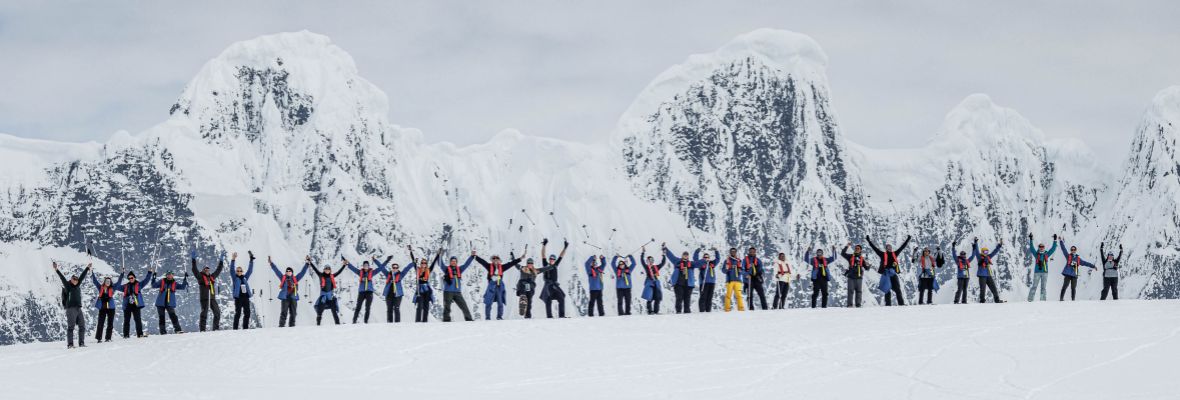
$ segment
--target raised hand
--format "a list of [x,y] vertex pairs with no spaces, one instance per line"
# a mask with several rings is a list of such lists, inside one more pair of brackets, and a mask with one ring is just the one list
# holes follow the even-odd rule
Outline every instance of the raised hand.
[[477,255],[477,251],[476,250],[472,250],[471,252],[471,256],[475,256]]
[[256,259],[255,258],[253,254],[252,251],[248,251],[248,256],[250,260]]
[[563,240],[563,248],[568,248],[569,244],[568,240],[564,239]]
[[52,267],[55,271],[58,270],[59,270],[59,268],[56,262],[54,262],[52,263]]
[[542,242],[540,243],[543,245],[547,245],[549,241],[548,240],[547,238],[543,238]]
[[232,253],[231,258],[232,260],[236,260],[237,256],[237,252],[233,252],[235,253]]
[[1030,232],[1028,236],[1030,241],[1033,241],[1034,240],[1034,236],[1033,233]]

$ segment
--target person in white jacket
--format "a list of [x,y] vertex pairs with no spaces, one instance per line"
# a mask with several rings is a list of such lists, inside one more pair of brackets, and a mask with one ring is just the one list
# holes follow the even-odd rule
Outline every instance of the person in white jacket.
[[792,271],[791,267],[787,261],[785,253],[780,252],[775,260],[773,265],[777,289],[772,305],[772,309],[786,309],[785,304],[789,293]]

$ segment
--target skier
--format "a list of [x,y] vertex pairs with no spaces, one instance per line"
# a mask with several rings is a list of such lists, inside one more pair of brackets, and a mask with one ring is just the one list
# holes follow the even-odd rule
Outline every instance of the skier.
[[[133,316],[136,324],[137,337],[144,337],[141,315],[141,310],[144,306],[142,294],[142,285],[137,279],[134,272],[127,272],[127,282],[122,284],[116,284],[115,289],[123,292],[122,306],[124,319],[123,324],[122,336],[128,339],[130,330],[130,322]],[[153,275],[150,270],[144,279],[148,282],[152,281]]]
[[661,269],[665,266],[667,259],[666,255],[662,256],[660,263],[654,263],[654,258],[646,255],[645,246],[641,248],[641,260],[644,264],[645,279],[644,284],[644,289],[641,296],[646,302],[646,310],[647,314],[659,314],[660,303],[662,300],[662,283],[660,279],[660,275]]
[[862,246],[858,244],[853,247],[853,253],[848,253],[848,248],[854,246],[849,241],[841,251],[841,256],[845,259],[849,266],[844,275],[848,279],[848,283],[846,301],[846,307],[862,307],[863,287],[863,278],[867,265]]
[[308,265],[319,278],[320,294],[314,304],[314,308],[316,312],[316,323],[318,327],[321,324],[322,318],[322,313],[330,308],[335,325],[340,325],[338,300],[335,291],[338,287],[336,278],[345,271],[348,261],[342,257],[342,267],[333,274],[331,266],[325,266],[323,271],[317,269],[314,263],[309,261]]
[[[404,276],[397,263],[389,264],[393,257],[388,255],[384,263],[374,256],[371,260],[378,266],[377,271],[384,271],[386,280],[383,291],[383,294],[387,308],[387,323],[400,323],[400,304],[404,294],[401,282]],[[413,265],[415,260],[411,260],[408,265]]]
[[975,259],[975,254],[968,256],[965,251],[957,251],[956,248],[959,242],[955,241],[952,244],[952,254],[955,254],[956,271],[956,279],[957,283],[954,304],[968,304],[967,296],[968,291],[970,263]]
[[203,332],[206,331],[206,324],[208,313],[211,309],[213,313],[213,321],[212,330],[216,331],[219,330],[220,315],[220,307],[215,297],[216,293],[216,279],[219,275],[224,265],[225,251],[222,252],[218,262],[216,270],[211,273],[210,269],[207,265],[200,271],[197,270],[197,266],[196,249],[190,251],[191,263],[191,269],[194,276],[198,278],[201,309],[199,320],[199,331]]
[[785,253],[779,252],[774,264],[776,287],[776,291],[775,296],[772,302],[772,309],[786,309],[786,302],[788,298],[792,274],[792,270],[787,260]]
[[94,273],[89,276],[97,291],[97,295],[94,306],[98,311],[98,318],[95,341],[99,343],[103,342],[102,333],[105,325],[106,332],[105,341],[109,342],[113,333],[114,323],[114,318],[116,310],[114,299],[115,290],[116,286],[121,286],[123,279],[123,275],[121,272],[117,282],[112,282],[111,277],[104,277],[101,284]]
[[937,289],[934,268],[940,268],[945,264],[945,260],[941,252],[941,248],[936,248],[937,252],[936,256],[932,256],[929,247],[923,249],[920,255],[911,261],[919,265],[919,292],[918,301],[919,305],[924,304],[929,304],[933,305],[932,296],[933,292]]
[[[503,313],[506,302],[506,290],[503,281],[504,272],[508,269],[514,268],[520,263],[521,259],[515,257],[513,252],[509,252],[510,261],[504,264],[498,255],[493,255],[490,263],[477,255],[474,260],[487,270],[487,287],[483,297],[485,308],[485,320],[491,320],[491,308],[492,304],[496,304],[497,308],[496,320],[503,320]],[[527,246],[525,251],[527,254]]]
[[713,304],[714,292],[716,280],[716,268],[717,264],[720,260],[720,255],[716,248],[712,248],[713,256],[711,257],[707,251],[702,256],[700,255],[702,248],[697,248],[693,254],[693,260],[700,272],[698,280],[701,285],[701,289],[698,302],[700,312],[711,312]]
[[234,271],[231,275],[232,291],[234,302],[233,330],[239,329],[239,318],[241,317],[241,330],[249,329],[250,324],[252,291],[249,285],[249,280],[252,274],[255,258],[252,251],[248,251],[248,267],[244,272],[240,266],[236,266],[236,260],[237,252],[233,253],[231,257],[231,267]]
[[[411,262],[405,269],[403,274],[407,274],[412,269],[416,269],[417,284],[414,302],[416,307],[415,322],[427,323],[430,310],[430,306],[433,300],[433,290],[430,283],[430,277],[434,266],[438,263],[442,253],[441,248],[433,260],[429,262],[424,257],[416,262]],[[410,253],[411,260],[416,260],[411,246],[406,246]]]
[[762,310],[767,310],[766,298],[765,294],[763,277],[764,273],[763,265],[761,261],[757,256],[756,248],[750,247],[747,254],[743,259],[743,270],[746,275],[747,285],[747,298],[750,303],[749,310],[754,310],[754,294],[757,294]]
[[81,347],[86,347],[84,341],[86,328],[85,315],[82,309],[82,302],[81,283],[92,269],[92,265],[88,264],[83,271],[81,276],[73,275],[68,279],[61,273],[57,264],[53,261],[52,266],[59,278],[63,287],[62,292],[63,296],[62,303],[66,311],[67,327],[67,348],[74,348],[73,334],[76,328],[78,332],[78,345]]
[[[542,276],[544,285],[540,294],[540,299],[545,302],[547,318],[552,318],[551,305],[553,301],[557,301],[559,309],[559,318],[566,318],[565,313],[565,294],[559,285],[557,268],[563,258],[569,244],[568,241],[564,241],[563,248],[559,255],[549,255],[547,260],[542,258],[542,268],[537,270]],[[543,239],[541,252],[543,257],[546,252],[547,239]]]
[[369,260],[364,260],[360,269],[346,261],[346,268],[358,276],[359,282],[358,284],[356,306],[354,310],[353,324],[357,324],[363,304],[364,311],[364,323],[368,324],[370,313],[371,305],[373,298],[373,293],[375,290],[374,277],[386,272],[382,266],[377,269],[371,269]]
[[1040,287],[1040,295],[1041,301],[1046,301],[1046,291],[1049,259],[1054,253],[1058,246],[1057,239],[1057,235],[1053,234],[1052,248],[1046,252],[1044,243],[1038,244],[1035,248],[1033,247],[1034,235],[1030,232],[1028,252],[1034,256],[1034,266],[1033,275],[1028,295],[1028,302],[1034,301],[1034,295],[1037,288]]
[[[1065,265],[1062,272],[1064,278],[1059,301],[1063,301],[1067,286],[1070,290],[1071,301],[1076,300],[1076,288],[1080,265],[1088,267],[1092,270],[1097,269],[1093,264],[1083,259],[1078,255],[1076,246],[1071,246],[1065,260]],[[1062,237],[1059,242],[1062,249],[1067,247]]]
[[742,282],[744,278],[744,269],[742,265],[743,261],[737,257],[737,248],[730,248],[728,256],[722,265],[723,272],[726,274],[726,290],[724,294],[723,303],[724,309],[727,313],[732,310],[732,303],[736,303],[736,307],[738,311],[744,311],[745,309],[742,297]]
[[524,266],[516,266],[520,271],[520,275],[515,289],[515,293],[519,299],[519,314],[527,319],[531,319],[531,309],[532,299],[535,293],[536,283],[536,278],[538,271],[532,258],[528,258]]
[[458,306],[464,317],[464,321],[473,321],[472,317],[462,292],[462,273],[468,269],[472,263],[476,255],[476,251],[472,250],[471,255],[459,266],[457,257],[453,256],[448,258],[448,263],[445,267],[441,263],[441,259],[436,258],[439,263],[439,268],[443,270],[444,280],[443,307],[443,322],[451,322],[451,307],[452,303]]
[[989,252],[987,248],[980,249],[978,245],[978,238],[974,238],[973,247],[973,258],[977,259],[978,265],[977,272],[980,288],[980,303],[985,303],[986,290],[991,290],[995,303],[1001,303],[1003,302],[999,297],[995,282],[990,268],[993,264],[992,259],[1001,249],[1004,241],[1000,239],[995,249]]
[[165,274],[164,278],[154,280],[151,284],[152,288],[159,289],[155,304],[157,309],[158,319],[158,328],[161,335],[167,334],[165,316],[167,314],[172,323],[173,329],[173,333],[179,334],[184,332],[179,323],[175,310],[177,303],[176,291],[181,290],[187,290],[187,280],[188,274],[186,273],[181,281],[177,282],[172,272],[170,271]]
[[671,275],[671,282],[673,283],[674,295],[674,309],[677,314],[691,312],[691,296],[695,286],[695,276],[693,269],[699,265],[691,262],[687,251],[682,252],[681,257],[676,257],[662,242],[661,246],[666,259],[669,260],[674,268]]
[[881,281],[879,285],[880,290],[884,293],[886,306],[892,306],[891,294],[896,294],[898,305],[904,306],[905,304],[898,275],[900,266],[900,262],[897,255],[903,253],[911,239],[911,236],[907,235],[906,240],[895,251],[890,244],[885,244],[885,251],[880,250],[873,242],[870,237],[866,236],[866,240],[872,249],[881,260],[878,270],[881,275]]
[[611,263],[613,271],[615,275],[616,285],[617,315],[631,315],[631,288],[632,290],[631,275],[637,263],[632,254],[627,256],[627,261],[621,260],[621,255],[615,255],[612,259]]
[[1101,294],[1101,300],[1106,300],[1108,291],[1112,293],[1114,300],[1118,300],[1118,291],[1117,287],[1119,278],[1118,273],[1119,264],[1123,253],[1123,246],[1119,244],[1119,253],[1117,257],[1113,253],[1106,253],[1103,242],[1100,246],[1100,254],[1105,254],[1105,259],[1103,263],[1103,288]]
[[589,301],[587,307],[587,316],[594,317],[595,305],[597,305],[598,316],[604,316],[604,307],[602,298],[603,284],[603,275],[605,271],[606,265],[605,257],[600,255],[598,256],[590,256],[584,263],[587,275],[589,294]]
[[822,292],[822,308],[826,308],[828,301],[828,287],[830,276],[829,265],[836,261],[835,248],[833,245],[831,251],[831,256],[824,258],[822,248],[816,248],[814,257],[811,256],[811,251],[809,250],[805,253],[804,258],[805,262],[811,266],[810,278],[812,283],[811,308],[816,308],[818,298]]
[[297,305],[299,300],[298,283],[304,276],[311,264],[310,256],[305,256],[305,262],[303,267],[299,273],[295,274],[293,269],[290,267],[285,268],[285,273],[280,271],[269,255],[268,257],[268,263],[276,277],[280,279],[280,284],[277,297],[280,301],[280,307],[279,328],[289,326],[294,327],[296,324],[296,317]]

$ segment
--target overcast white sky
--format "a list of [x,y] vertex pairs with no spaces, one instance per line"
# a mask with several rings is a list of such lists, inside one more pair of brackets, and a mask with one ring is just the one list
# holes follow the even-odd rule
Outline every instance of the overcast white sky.
[[1180,1],[1099,1],[855,2],[719,1],[469,2],[447,1],[347,3],[341,2],[54,2],[7,0],[0,4],[0,132],[22,136],[77,141],[104,140],[119,129],[137,132],[164,120],[169,107],[201,65],[232,42],[274,32],[306,29],[327,35],[354,57],[362,74],[389,94],[391,122],[422,129],[428,138],[465,144],[483,142],[503,128],[585,142],[604,140],[635,96],[658,73],[692,54],[712,51],[736,35],[762,27],[788,29],[814,36],[830,57],[828,73],[842,130],[853,141],[874,147],[920,146],[935,132],[946,112],[970,93],[988,93],[997,103],[1018,110],[1051,137],[1081,137],[1097,150],[1112,149],[1120,158],[1126,151],[1138,117],[1153,94],[1166,86],[1180,84]]

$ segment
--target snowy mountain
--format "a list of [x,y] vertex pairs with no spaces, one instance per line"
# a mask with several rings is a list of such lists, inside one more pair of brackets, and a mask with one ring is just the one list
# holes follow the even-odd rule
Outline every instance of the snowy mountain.
[[[180,273],[188,270],[187,249],[197,247],[201,265],[215,264],[221,251],[254,251],[260,258],[254,280],[258,324],[273,325],[275,280],[263,260],[270,255],[280,267],[297,266],[308,253],[321,265],[339,266],[341,255],[356,263],[367,257],[391,255],[400,263],[408,262],[407,244],[422,256],[441,247],[461,261],[472,251],[540,257],[539,240],[551,238],[549,253],[558,253],[562,238],[572,242],[561,269],[572,312],[580,313],[587,299],[582,262],[594,254],[647,254],[658,256],[660,241],[676,252],[702,246],[758,246],[767,260],[781,250],[800,268],[800,254],[808,246],[839,246],[870,233],[880,242],[899,244],[908,232],[922,245],[949,247],[951,239],[978,236],[987,245],[1004,238],[1000,283],[1009,299],[1022,297],[1027,275],[1026,235],[1030,230],[1042,239],[1059,232],[1094,258],[1099,238],[1128,244],[1125,297],[1176,297],[1180,284],[1175,278],[1177,224],[1149,216],[1177,215],[1176,127],[1180,106],[1174,89],[1161,94],[1149,109],[1122,180],[1117,183],[1101,162],[1078,142],[1051,141],[1016,112],[993,104],[986,96],[972,95],[952,110],[932,142],[920,149],[872,150],[844,140],[830,102],[823,49],[806,35],[761,29],[738,37],[713,53],[692,56],[658,76],[635,100],[606,144],[581,144],[529,136],[508,129],[484,144],[463,147],[427,141],[425,134],[387,121],[387,96],[362,77],[352,59],[325,36],[304,32],[275,34],[234,44],[204,66],[172,106],[167,121],[138,134],[119,133],[106,143],[55,143],[0,135],[0,154],[8,161],[0,176],[0,259],[8,285],[0,288],[0,344],[61,337],[62,327],[49,260],[80,267],[89,241],[105,274],[124,265],[140,273],[150,265]],[[465,290],[478,318],[484,277],[476,266],[464,275]],[[195,289],[181,303],[182,323],[191,330],[195,324]],[[1082,277],[1082,298],[1093,297],[1100,278]],[[354,298],[355,276],[345,274],[343,299]],[[843,279],[835,281],[832,301],[843,304]],[[300,319],[310,323],[314,313],[304,304]],[[795,305],[806,295],[796,283]],[[614,292],[607,290],[605,303],[614,304]],[[153,332],[155,314],[144,316]]]

